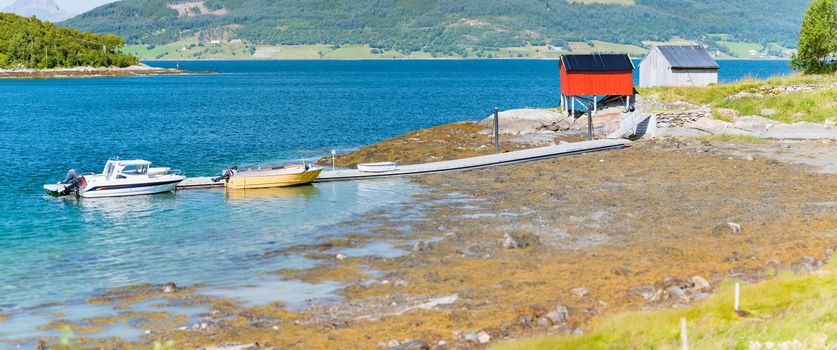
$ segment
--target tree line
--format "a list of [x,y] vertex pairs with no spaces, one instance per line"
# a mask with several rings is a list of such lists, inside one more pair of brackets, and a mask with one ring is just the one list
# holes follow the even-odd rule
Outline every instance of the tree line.
[[99,67],[108,66],[126,67],[138,63],[138,59],[133,56],[123,54],[118,51],[126,44],[123,39],[115,35],[109,34],[104,35],[81,32],[75,29],[60,27],[48,22],[43,22],[34,17],[23,17],[8,13],[0,13],[0,68],[33,68],[40,69],[85,66]]

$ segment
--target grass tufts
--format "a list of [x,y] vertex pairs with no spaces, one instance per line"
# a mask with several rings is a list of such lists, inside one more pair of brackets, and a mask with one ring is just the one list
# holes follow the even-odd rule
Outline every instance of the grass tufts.
[[722,284],[710,299],[700,304],[684,309],[673,309],[645,312],[629,312],[598,320],[591,325],[589,332],[583,335],[567,337],[556,336],[501,343],[493,348],[503,350],[526,349],[638,349],[679,348],[680,336],[679,321],[682,316],[687,319],[690,348],[696,349],[769,349],[778,344],[793,348],[834,349],[837,345],[837,267],[833,261],[824,269],[811,275],[797,276],[786,272],[773,279],[754,285],[741,285],[741,309],[752,313],[752,317],[742,318],[733,313],[733,299],[734,281],[728,281]]

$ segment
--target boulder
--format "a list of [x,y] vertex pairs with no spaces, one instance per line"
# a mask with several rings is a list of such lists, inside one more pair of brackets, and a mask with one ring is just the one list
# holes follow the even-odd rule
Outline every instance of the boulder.
[[491,336],[487,333],[484,331],[482,331],[477,334],[477,342],[481,344],[485,344],[489,342],[491,338]]
[[539,244],[539,238],[535,235],[531,233],[527,233],[517,233],[513,234],[505,233],[502,240],[502,246],[507,249],[518,249],[536,245]]
[[[732,232],[732,233],[737,234],[742,232],[742,229],[740,224],[733,222],[728,222],[727,225]],[[749,160],[753,160],[752,157],[751,159],[747,159]]]
[[391,350],[429,350],[430,346],[424,341],[420,340],[409,340],[395,346],[388,347]]
[[796,273],[808,273],[812,272],[816,270],[816,259],[810,256],[806,256],[799,260],[793,264],[791,269]]
[[773,116],[779,113],[779,111],[775,109],[767,108],[761,111],[762,114],[766,116]]
[[694,276],[689,280],[691,281],[693,285],[692,290],[695,291],[703,291],[710,290],[711,286],[709,282],[705,279],[699,276]]
[[413,246],[412,250],[415,252],[422,252],[427,250],[428,248],[428,244],[424,241],[417,241]]
[[686,127],[703,131],[712,134],[746,135],[757,136],[757,133],[736,127],[731,123],[719,120],[708,118],[700,118],[695,121],[685,124]]
[[571,290],[571,293],[576,296],[583,298],[584,297],[589,293],[589,289],[588,288],[580,287],[579,288],[575,288]]
[[568,309],[562,305],[558,305],[554,310],[544,315],[544,319],[545,318],[549,319],[552,323],[558,323],[564,321],[568,316]]
[[[499,133],[506,135],[516,135],[536,133],[548,126],[555,124],[560,120],[564,119],[565,115],[552,111],[541,109],[518,109],[514,110],[503,111],[499,113]],[[493,114],[481,120],[480,125],[486,126],[482,133],[493,133]],[[558,129],[564,130],[570,126],[569,125],[558,126]],[[567,123],[572,123],[572,118],[567,118],[563,121]]]
[[[712,111],[712,116],[716,118],[714,119],[719,119],[723,118],[726,119],[733,120],[739,117],[740,114],[737,110],[725,108],[717,108]],[[717,118],[718,117],[722,117],[721,118]]]
[[679,300],[683,300],[688,299],[685,292],[684,293],[683,289],[678,286],[672,286],[668,288],[667,287],[666,291],[670,296],[679,299]]
[[743,116],[735,119],[733,126],[737,128],[749,130],[754,131],[761,131],[769,129],[782,123],[780,122],[759,116],[754,116]]
[[161,291],[164,293],[173,293],[178,291],[178,289],[177,285],[173,282],[168,282],[161,287]]
[[645,284],[638,286],[632,287],[628,290],[630,294],[635,295],[641,297],[646,301],[650,301],[655,298],[657,294],[657,290],[655,286],[650,284]]

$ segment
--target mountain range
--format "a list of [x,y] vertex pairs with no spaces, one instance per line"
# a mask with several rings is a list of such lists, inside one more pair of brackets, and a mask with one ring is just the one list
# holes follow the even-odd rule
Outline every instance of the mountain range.
[[2,12],[14,13],[15,14],[26,17],[35,16],[42,20],[53,22],[59,22],[70,18],[75,15],[63,10],[52,0],[16,0],[15,2],[4,8]]
[[123,0],[87,12],[62,23],[81,30],[121,35],[130,44],[157,45],[187,41],[196,43],[239,40],[256,45],[367,45],[374,50],[388,50],[401,53],[426,52],[461,55],[476,51],[525,46],[568,47],[597,41],[635,47],[648,47],[651,43],[678,40],[698,41],[719,52],[737,49],[738,43],[748,43],[759,50],[795,48],[802,16],[809,0],[458,0]]

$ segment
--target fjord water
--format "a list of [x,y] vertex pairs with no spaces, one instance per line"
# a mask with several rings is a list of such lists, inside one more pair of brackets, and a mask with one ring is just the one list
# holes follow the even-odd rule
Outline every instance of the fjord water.
[[[83,200],[45,197],[40,185],[61,180],[70,167],[86,172],[100,171],[108,157],[141,158],[182,170],[189,176],[215,175],[228,166],[255,167],[305,159],[311,161],[333,149],[344,150],[372,143],[415,129],[486,116],[492,108],[555,107],[559,84],[555,61],[426,61],[308,61],[180,62],[181,69],[215,71],[220,74],[202,75],[51,80],[0,80],[0,191],[5,196],[0,203],[0,314],[45,303],[76,300],[97,291],[126,285],[174,281],[180,284],[203,283],[218,285],[243,282],[269,270],[312,264],[304,259],[282,257],[264,258],[261,253],[295,244],[308,243],[344,233],[330,226],[370,210],[408,201],[416,186],[404,179],[328,184],[233,196],[221,190],[194,190],[156,196]],[[791,72],[786,61],[722,61],[721,80],[728,81],[748,76],[761,77]],[[175,62],[153,62],[158,66],[174,67]]]

